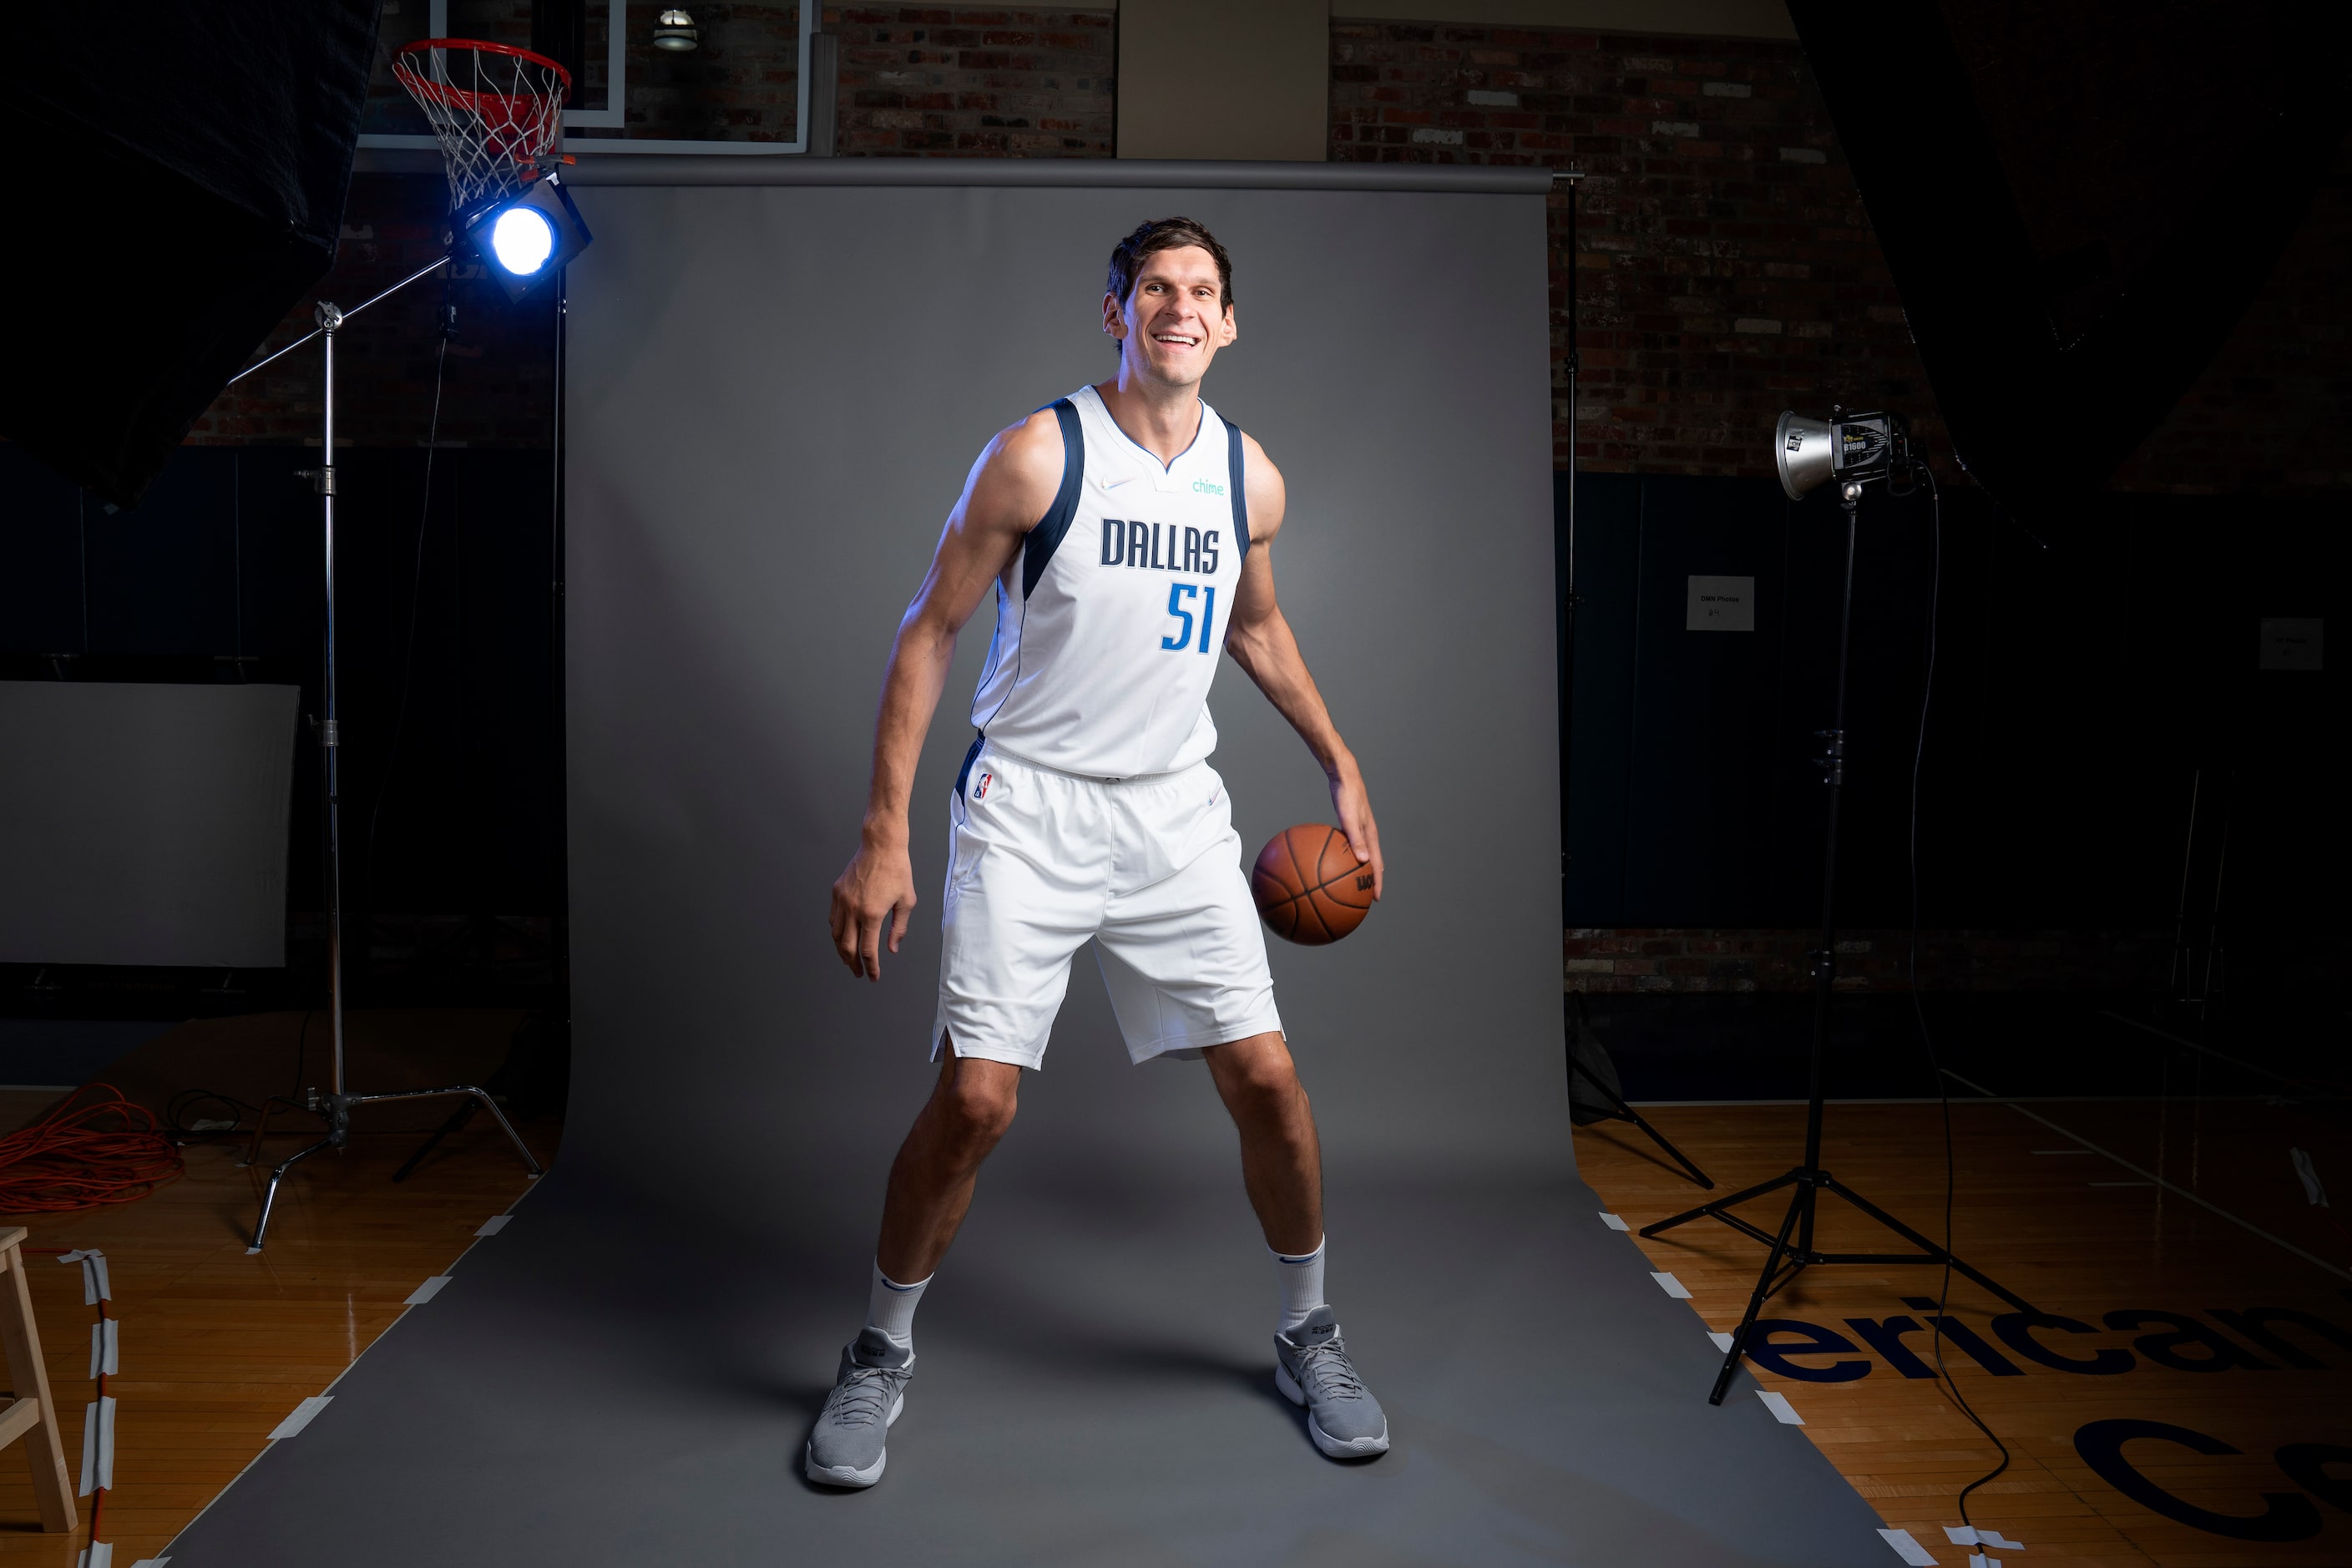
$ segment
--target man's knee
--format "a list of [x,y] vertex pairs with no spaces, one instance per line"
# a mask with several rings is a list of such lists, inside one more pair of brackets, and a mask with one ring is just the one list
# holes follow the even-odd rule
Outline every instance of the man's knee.
[[1259,1115],[1286,1116],[1295,1110],[1303,1113],[1307,1100],[1286,1047],[1276,1037],[1269,1041],[1252,1040],[1215,1048],[1227,1054],[1219,1075],[1224,1081],[1227,1097],[1236,1110]]
[[940,1085],[938,1100],[950,1137],[959,1146],[983,1153],[993,1145],[1011,1125],[1017,1109],[1018,1068],[1006,1064],[977,1059],[957,1059]]

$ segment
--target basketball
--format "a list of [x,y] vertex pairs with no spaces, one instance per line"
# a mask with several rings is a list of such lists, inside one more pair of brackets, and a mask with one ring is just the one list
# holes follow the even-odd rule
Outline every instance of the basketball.
[[1260,915],[1279,937],[1301,945],[1321,945],[1338,941],[1356,929],[1371,907],[1374,879],[1370,863],[1359,861],[1343,831],[1326,824],[1290,826],[1269,841],[1258,855],[1250,881]]

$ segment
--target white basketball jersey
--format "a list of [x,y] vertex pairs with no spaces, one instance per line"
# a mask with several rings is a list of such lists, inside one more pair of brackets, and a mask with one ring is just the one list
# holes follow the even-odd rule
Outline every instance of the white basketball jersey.
[[1031,762],[1088,777],[1118,778],[1172,772],[1206,758],[1217,736],[1206,705],[1250,536],[1244,494],[1242,434],[1204,404],[1192,446],[1166,467],[1119,428],[1091,384],[1052,405],[1064,434],[1065,472],[1054,506],[1028,534],[1010,589],[999,579],[996,629],[971,712],[982,739]]

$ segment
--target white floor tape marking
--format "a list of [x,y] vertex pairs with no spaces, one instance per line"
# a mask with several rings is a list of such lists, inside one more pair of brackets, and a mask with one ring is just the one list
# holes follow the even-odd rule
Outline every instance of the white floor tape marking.
[[1614,1231],[1626,1232],[1630,1228],[1626,1221],[1613,1213],[1601,1212],[1599,1216],[1604,1226]]
[[430,1278],[418,1286],[404,1300],[404,1304],[414,1306],[427,1303],[449,1283],[452,1277],[445,1275]]
[[1776,1392],[1759,1390],[1759,1397],[1781,1424],[1802,1426],[1806,1424],[1785,1396]]
[[1668,1296],[1675,1299],[1686,1300],[1691,1299],[1691,1294],[1671,1272],[1653,1271],[1652,1277]]
[[110,1490],[113,1486],[113,1468],[116,1442],[116,1414],[118,1402],[113,1395],[105,1395],[98,1402],[99,1426],[97,1465],[99,1488]]
[[85,1294],[84,1305],[94,1305],[101,1300],[110,1300],[110,1287],[104,1253],[97,1249],[79,1249],[65,1253],[58,1258],[59,1263],[79,1263],[82,1268]]
[[511,1214],[500,1214],[487,1220],[474,1234],[478,1237],[488,1237],[496,1235],[508,1224],[512,1217]]
[[1969,1560],[1969,1568],[2003,1568],[2000,1560],[1990,1558],[1981,1553],[1972,1553]]
[[91,1362],[89,1376],[94,1381],[101,1373],[111,1375],[119,1372],[118,1319],[110,1318],[92,1325]]
[[1906,1531],[1882,1528],[1877,1531],[1901,1558],[1904,1563],[1914,1568],[1936,1568],[1937,1560]]
[[1734,1336],[1727,1332],[1709,1331],[1706,1336],[1715,1345],[1718,1352],[1727,1354],[1731,1349]]
[[88,1497],[95,1490],[100,1423],[98,1418],[99,1405],[94,1402],[86,1406],[78,1496]]
[[78,1568],[111,1568],[111,1542],[95,1542],[79,1554]]
[[1952,1545],[1981,1545],[2001,1550],[2021,1551],[2025,1549],[2021,1542],[2007,1538],[1991,1530],[1963,1525],[1943,1527]]
[[270,1441],[282,1440],[299,1434],[333,1399],[333,1395],[315,1395],[305,1398],[295,1408],[268,1436]]

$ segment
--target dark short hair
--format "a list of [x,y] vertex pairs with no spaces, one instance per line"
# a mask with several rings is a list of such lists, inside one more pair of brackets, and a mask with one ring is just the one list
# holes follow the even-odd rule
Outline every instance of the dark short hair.
[[1144,222],[1115,247],[1109,261],[1107,291],[1123,304],[1130,298],[1145,258],[1160,251],[1189,247],[1203,248],[1213,258],[1220,280],[1221,305],[1229,309],[1234,302],[1231,260],[1226,251],[1203,225],[1186,216],[1172,216]]

